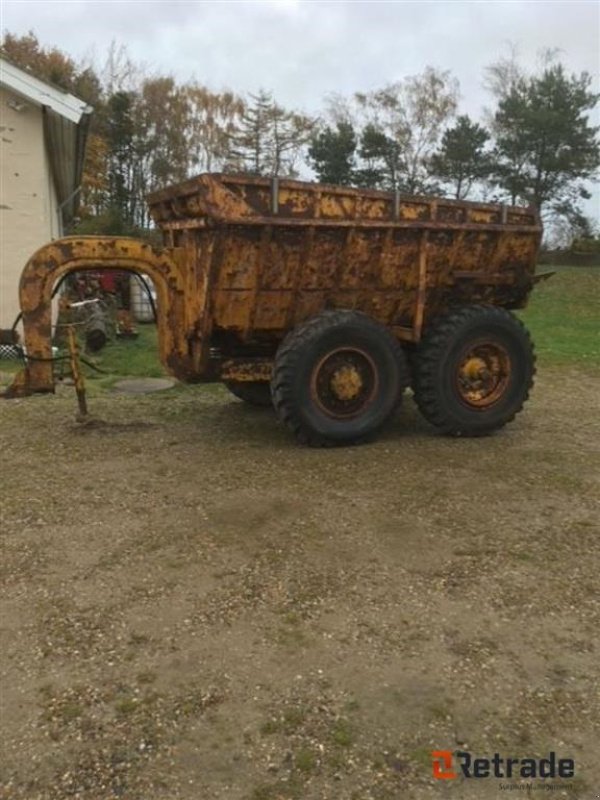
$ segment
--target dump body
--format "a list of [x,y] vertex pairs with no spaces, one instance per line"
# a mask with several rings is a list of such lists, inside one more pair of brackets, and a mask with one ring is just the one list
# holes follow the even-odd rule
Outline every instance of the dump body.
[[151,216],[163,234],[165,248],[157,249],[135,239],[107,237],[69,237],[50,243],[32,256],[21,277],[20,296],[29,364],[12,389],[12,395],[54,388],[50,363],[51,297],[56,281],[69,272],[104,269],[128,270],[148,275],[157,286],[160,357],[171,374],[186,382],[216,380],[267,381],[278,345],[291,329],[324,309],[358,309],[388,327],[401,342],[419,342],[424,325],[449,308],[469,304],[488,304],[511,309],[524,307],[533,284],[536,258],[541,236],[540,216],[532,209],[492,205],[245,176],[206,174],[149,196]]
[[392,329],[400,339],[418,341],[423,323],[452,305],[483,302],[508,308],[522,308],[531,288],[542,227],[535,210],[359,190],[290,181],[220,175],[206,175],[149,196],[151,216],[163,232],[166,245],[185,248],[188,262],[205,277],[206,291],[200,311],[204,330],[218,336],[226,332],[242,343],[263,340],[280,340],[290,328],[325,308],[359,309]]

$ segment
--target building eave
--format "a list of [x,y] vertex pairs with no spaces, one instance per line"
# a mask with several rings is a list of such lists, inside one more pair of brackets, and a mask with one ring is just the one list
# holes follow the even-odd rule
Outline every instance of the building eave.
[[25,72],[4,59],[0,59],[0,83],[13,92],[40,106],[49,108],[54,112],[74,124],[78,124],[84,114],[90,114],[93,109],[83,101],[75,96],[50,85]]

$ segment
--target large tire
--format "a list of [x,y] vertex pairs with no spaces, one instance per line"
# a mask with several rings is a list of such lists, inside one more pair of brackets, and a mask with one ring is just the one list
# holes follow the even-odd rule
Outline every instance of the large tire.
[[227,381],[225,384],[226,388],[237,398],[251,405],[261,407],[270,407],[272,403],[269,383],[265,382],[243,381]]
[[384,327],[363,313],[347,310],[324,312],[308,320],[289,333],[280,346],[276,356],[271,384],[273,402],[277,415],[292,431],[299,443],[316,446],[357,444],[371,437],[388,419],[397,405],[404,389],[408,384],[408,373],[404,353],[396,338]]
[[456,436],[478,436],[488,434],[510,422],[522,408],[529,395],[535,372],[535,357],[532,343],[527,329],[512,313],[501,308],[482,306],[468,306],[453,311],[436,320],[426,332],[418,347],[415,361],[414,388],[417,405],[425,418],[444,433]]

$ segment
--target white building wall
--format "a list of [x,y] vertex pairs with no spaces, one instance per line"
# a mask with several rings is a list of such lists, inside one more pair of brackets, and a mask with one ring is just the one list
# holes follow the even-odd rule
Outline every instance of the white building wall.
[[0,328],[10,328],[19,312],[18,285],[22,270],[30,256],[41,246],[53,238],[60,236],[60,223],[58,217],[56,196],[44,139],[42,110],[0,86]]

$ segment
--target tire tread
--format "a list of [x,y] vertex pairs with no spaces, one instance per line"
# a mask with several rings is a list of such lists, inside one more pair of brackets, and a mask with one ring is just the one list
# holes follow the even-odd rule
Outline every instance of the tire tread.
[[401,393],[410,383],[406,359],[400,344],[391,332],[363,312],[344,310],[326,310],[306,320],[291,331],[282,342],[278,350],[271,381],[271,394],[277,416],[291,431],[299,443],[315,447],[327,447],[358,444],[370,439],[373,433],[338,442],[317,433],[304,424],[294,409],[294,401],[290,389],[298,360],[304,347],[333,326],[360,319],[362,325],[367,326],[386,336],[390,348],[398,364]]
[[[534,380],[536,369],[534,348],[529,331],[520,319],[506,309],[494,306],[474,305],[453,310],[435,320],[426,332],[417,349],[417,356],[415,360],[414,383],[415,398],[417,405],[423,416],[443,433],[458,436],[468,436],[473,437],[485,435],[511,422],[522,409],[529,396]],[[517,406],[499,422],[474,430],[460,430],[440,401],[437,389],[437,371],[440,358],[449,340],[456,336],[463,327],[472,321],[476,321],[485,315],[487,321],[505,325],[508,320],[522,338],[531,355],[531,375],[526,389]]]

